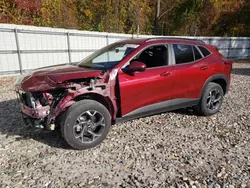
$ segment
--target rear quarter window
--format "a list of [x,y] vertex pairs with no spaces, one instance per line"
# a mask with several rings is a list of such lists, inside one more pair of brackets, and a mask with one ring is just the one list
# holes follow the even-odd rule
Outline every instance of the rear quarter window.
[[211,54],[211,52],[207,49],[203,47],[199,46],[198,47],[202,53],[204,57],[205,57]]
[[196,60],[202,59],[202,55],[201,54],[196,47],[197,46],[193,46],[194,53],[195,59]]
[[194,61],[193,48],[191,45],[181,44],[173,44],[173,47],[175,55],[176,64],[180,64],[192,62]]

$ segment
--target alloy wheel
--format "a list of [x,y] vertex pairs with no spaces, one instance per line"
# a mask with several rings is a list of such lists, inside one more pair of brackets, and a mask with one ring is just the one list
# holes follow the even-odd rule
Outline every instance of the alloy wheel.
[[82,143],[89,143],[93,142],[101,136],[105,129],[105,121],[104,117],[100,112],[93,110],[88,110],[83,113],[77,118],[74,126],[73,127],[73,133],[75,138]]
[[218,109],[220,105],[222,97],[222,95],[220,91],[218,90],[220,89],[214,89],[210,91],[208,96],[207,99],[207,107],[208,109],[213,111]]

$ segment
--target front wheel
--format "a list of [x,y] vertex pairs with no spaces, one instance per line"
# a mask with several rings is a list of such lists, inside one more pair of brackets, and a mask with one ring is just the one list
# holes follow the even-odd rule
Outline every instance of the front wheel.
[[91,148],[96,146],[100,144],[106,137],[109,131],[111,124],[111,117],[109,112],[105,106],[96,101],[92,100],[83,100],[78,102],[77,102],[70,107],[65,114],[64,121],[61,128],[62,134],[67,143],[74,148],[79,150]]
[[205,116],[209,116],[215,114],[219,111],[222,104],[224,94],[223,91],[222,87],[218,84],[216,83],[210,82],[206,87],[203,93],[200,101],[198,105],[194,107],[194,110],[198,113]]

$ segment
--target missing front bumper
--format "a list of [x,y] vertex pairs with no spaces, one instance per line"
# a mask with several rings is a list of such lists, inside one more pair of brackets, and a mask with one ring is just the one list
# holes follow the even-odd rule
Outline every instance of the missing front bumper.
[[31,104],[28,101],[28,99],[26,93],[18,91],[17,92],[17,98],[20,108],[22,116],[23,121],[26,126],[34,127],[39,128],[46,128],[47,122],[47,116],[49,115],[50,111],[50,106],[41,106],[33,108],[27,105]]
[[20,106],[22,113],[32,118],[41,119],[45,118],[50,112],[50,106],[42,106],[35,109],[33,108],[31,108],[21,103],[20,102]]
[[44,121],[45,120],[32,118],[28,116],[27,115],[22,113],[22,117],[23,123],[27,126],[32,127],[39,128],[43,129],[44,127]]

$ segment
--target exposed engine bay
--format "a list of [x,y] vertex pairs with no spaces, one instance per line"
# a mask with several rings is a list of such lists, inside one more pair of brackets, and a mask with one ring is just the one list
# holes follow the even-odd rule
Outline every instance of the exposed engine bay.
[[62,82],[64,83],[58,83],[56,87],[42,92],[38,91],[29,91],[25,92],[20,88],[16,86],[16,90],[22,113],[25,124],[34,126],[40,128],[44,128],[48,130],[54,130],[57,126],[57,121],[60,121],[60,115],[67,110],[68,106],[69,107],[77,101],[85,98],[90,99],[98,97],[94,100],[106,100],[102,101],[112,112],[116,111],[115,99],[115,95],[115,91],[111,90],[109,85],[115,82],[115,76],[111,77],[112,74],[105,74],[89,78],[78,79]]

